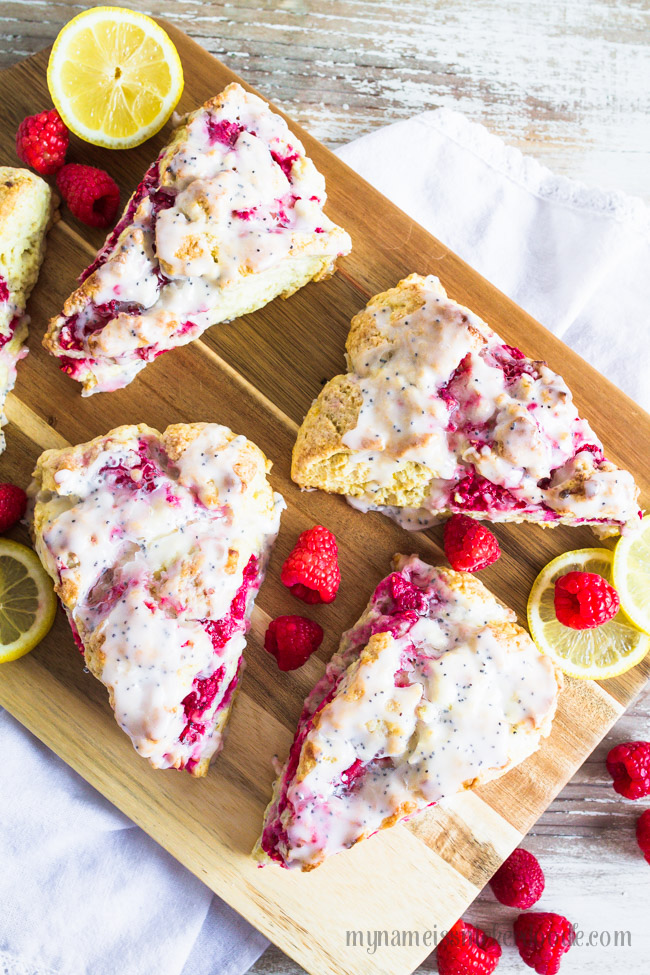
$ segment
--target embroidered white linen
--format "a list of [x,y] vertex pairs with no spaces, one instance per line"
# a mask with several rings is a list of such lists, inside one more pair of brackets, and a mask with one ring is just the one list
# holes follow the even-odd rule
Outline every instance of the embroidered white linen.
[[[650,351],[646,323],[650,299],[650,210],[641,202],[618,193],[589,189],[552,173],[455,112],[442,109],[381,129],[340,150],[339,156],[640,403],[650,410]],[[0,902],[0,975],[115,975],[115,961],[126,975],[241,975],[265,948],[267,941],[4,712],[0,711],[3,760],[0,770]],[[407,269],[436,274],[435,265]],[[409,165],[408,179],[403,178],[405,160]]]

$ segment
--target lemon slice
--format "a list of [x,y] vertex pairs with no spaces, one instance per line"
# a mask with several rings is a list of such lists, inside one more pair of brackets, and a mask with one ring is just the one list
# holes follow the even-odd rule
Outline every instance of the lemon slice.
[[650,636],[636,628],[622,611],[602,626],[591,629],[577,630],[565,626],[557,620],[554,607],[554,590],[556,579],[571,571],[595,572],[612,582],[613,552],[602,548],[589,548],[565,553],[550,562],[540,573],[533,584],[528,602],[528,621],[531,634],[539,650],[552,657],[565,674],[579,678],[603,679],[620,675],[639,663],[650,649]]
[[621,537],[614,551],[613,579],[620,598],[622,608],[635,625],[646,632],[650,633],[650,515],[646,515],[641,522],[641,529],[639,533]]
[[0,664],[17,659],[32,650],[48,633],[54,621],[57,603],[51,580],[43,568],[36,554],[24,545],[2,538],[0,542]]
[[170,116],[181,95],[184,83],[181,62],[175,47],[165,31],[150,18],[136,11],[121,7],[94,7],[77,15],[61,30],[52,48],[47,71],[48,86],[55,106],[68,128],[82,139],[95,145],[111,148],[128,148],[139,145],[161,129]]

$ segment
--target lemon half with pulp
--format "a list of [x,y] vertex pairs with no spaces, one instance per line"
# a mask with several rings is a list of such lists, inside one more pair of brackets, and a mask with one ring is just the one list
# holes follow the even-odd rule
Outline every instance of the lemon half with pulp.
[[127,148],[139,145],[161,129],[170,116],[181,95],[184,83],[181,62],[175,47],[165,31],[150,18],[136,11],[123,8],[102,6],[90,9],[73,18],[60,32],[52,48],[47,71],[48,86],[55,106],[67,127],[80,138],[95,145],[111,148]]
[[0,663],[15,660],[32,650],[48,633],[54,621],[57,603],[51,579],[43,568],[35,552],[23,545],[8,539],[0,538]]
[[539,650],[552,657],[565,674],[579,678],[604,679],[620,675],[639,663],[650,649],[650,636],[640,631],[621,610],[608,622],[592,629],[576,630],[561,624],[555,615],[554,600],[555,582],[561,576],[572,571],[597,573],[612,583],[613,552],[603,548],[591,548],[567,552],[553,560],[541,571],[533,584],[528,602],[528,621],[531,634]]

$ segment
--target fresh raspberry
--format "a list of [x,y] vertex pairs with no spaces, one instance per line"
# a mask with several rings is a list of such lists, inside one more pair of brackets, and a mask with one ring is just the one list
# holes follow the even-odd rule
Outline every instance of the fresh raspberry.
[[0,533],[5,532],[21,519],[25,513],[27,502],[27,495],[23,489],[10,483],[0,483]]
[[319,524],[312,528],[301,533],[292,551],[284,563],[281,573],[281,582],[289,588],[293,595],[309,604],[333,602],[341,582],[338,564],[338,549],[335,537],[329,530]]
[[462,920],[456,922],[437,947],[438,975],[490,975],[495,970],[501,955],[501,948],[496,939],[489,937],[480,929]]
[[319,647],[323,639],[323,628],[317,623],[307,618],[296,615],[290,616],[280,616],[270,622],[265,635],[264,646],[267,651],[275,656],[279,669],[283,671],[290,671],[302,666]]
[[629,799],[635,800],[650,795],[650,742],[640,741],[635,741],[620,744],[611,749],[606,760],[607,769],[612,777],[615,791]]
[[515,942],[523,961],[539,975],[556,975],[560,968],[561,957],[572,945],[575,939],[575,932],[571,923],[564,917],[555,913],[532,912],[518,916],[514,923]]
[[16,152],[20,159],[43,176],[55,173],[63,166],[69,143],[69,136],[67,128],[56,110],[52,109],[26,118],[20,123],[16,135]]
[[506,860],[496,872],[490,881],[490,885],[496,898],[504,905],[522,910],[527,910],[535,904],[542,895],[545,885],[545,879],[541,866],[534,855],[523,849],[516,849]]
[[497,539],[486,527],[474,519],[462,514],[454,514],[447,521],[444,528],[444,549],[448,560],[453,569],[461,571],[477,571],[487,567],[497,560],[501,554]]
[[580,630],[598,627],[614,617],[619,610],[619,598],[615,589],[601,576],[595,573],[572,571],[558,578],[555,584],[554,603],[556,616],[560,623],[570,628]]
[[639,846],[642,851],[647,862],[650,864],[650,809],[643,812],[637,823],[636,831],[637,841]]
[[90,166],[79,164],[68,164],[61,169],[57,177],[57,185],[72,214],[81,221],[90,226],[104,228],[112,223],[116,215],[119,204],[119,188],[113,179],[103,170]]

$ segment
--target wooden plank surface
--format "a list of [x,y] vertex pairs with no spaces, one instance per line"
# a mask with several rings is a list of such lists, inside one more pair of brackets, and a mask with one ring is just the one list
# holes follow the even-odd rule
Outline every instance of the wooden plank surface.
[[[120,0],[121,5],[171,19],[204,47],[282,106],[314,135],[329,146],[344,143],[379,126],[438,106],[455,107],[513,144],[537,156],[554,171],[650,198],[647,175],[650,170],[650,8],[646,0],[468,0],[293,0],[214,0],[200,4],[193,0]],[[52,0],[5,0],[0,6],[0,66],[7,66],[51,43],[61,26],[87,4]]]
[[[645,673],[609,683],[605,695],[588,685],[568,687],[550,748],[501,782],[482,790],[477,802],[491,833],[477,855],[449,849],[440,830],[443,823],[465,836],[477,813],[460,802],[369,844],[311,876],[309,906],[304,903],[303,888],[270,871],[251,871],[246,856],[270,783],[269,755],[286,749],[301,700],[334,647],[335,633],[355,619],[373,583],[385,573],[389,554],[405,545],[432,558],[439,556],[439,532],[413,539],[374,515],[365,520],[338,499],[298,493],[287,480],[288,454],[295,428],[322,379],[339,370],[348,319],[368,295],[435,257],[450,293],[475,307],[509,338],[538,355],[559,361],[581,404],[614,455],[641,476],[635,450],[636,437],[648,437],[649,420],[617,391],[603,397],[604,382],[443,248],[355,180],[323,151],[310,144],[310,151],[328,177],[331,213],[351,230],[356,248],[339,276],[228,328],[214,331],[192,347],[163,357],[126,391],[81,402],[72,383],[55,371],[34,337],[10,407],[9,449],[3,460],[3,473],[23,479],[39,449],[59,439],[83,440],[117,423],[139,418],[160,427],[174,420],[216,418],[253,437],[275,461],[274,481],[290,502],[275,558],[256,613],[248,671],[225,755],[198,789],[174,774],[152,773],[135,756],[112,722],[101,686],[81,673],[63,625],[31,658],[4,670],[0,696],[45,740],[232,903],[314,971],[410,971],[427,949],[361,957],[345,951],[344,933],[355,905],[355,926],[424,928],[459,912],[459,901],[471,899],[496,865],[620,712],[609,692],[625,704],[642,684]],[[323,612],[332,629],[319,658],[297,675],[272,675],[258,645],[268,616],[291,610],[287,596],[273,576],[297,531],[316,519],[333,526],[342,541],[347,600]],[[520,529],[498,530],[506,554],[498,567],[483,574],[488,584],[522,611],[528,586],[539,566],[559,550],[593,542],[589,531]],[[61,303],[90,250],[82,246],[87,230],[62,224],[54,231],[46,266],[31,307],[36,334]],[[4,161],[13,161],[8,135],[43,90],[43,57],[11,71],[4,86]],[[164,138],[149,146],[117,156],[74,146],[72,158],[108,166],[128,193]],[[193,54],[183,106],[190,107],[227,82],[226,73]],[[378,250],[362,212],[383,214],[393,233],[410,242],[400,255],[388,243]],[[393,895],[405,870],[401,858],[414,862],[405,917]],[[367,881],[379,858],[387,887],[378,891]],[[26,691],[28,681],[52,704],[44,711]],[[313,912],[324,896],[329,909],[326,927]],[[89,722],[97,732],[92,752],[82,749]],[[628,416],[623,438],[611,418]],[[445,884],[444,904],[435,883],[440,876]],[[363,544],[372,525],[371,552]],[[186,58],[190,49],[174,35]],[[169,811],[183,812],[170,824]],[[194,376],[191,394],[184,378]],[[187,828],[179,840],[179,820]]]

